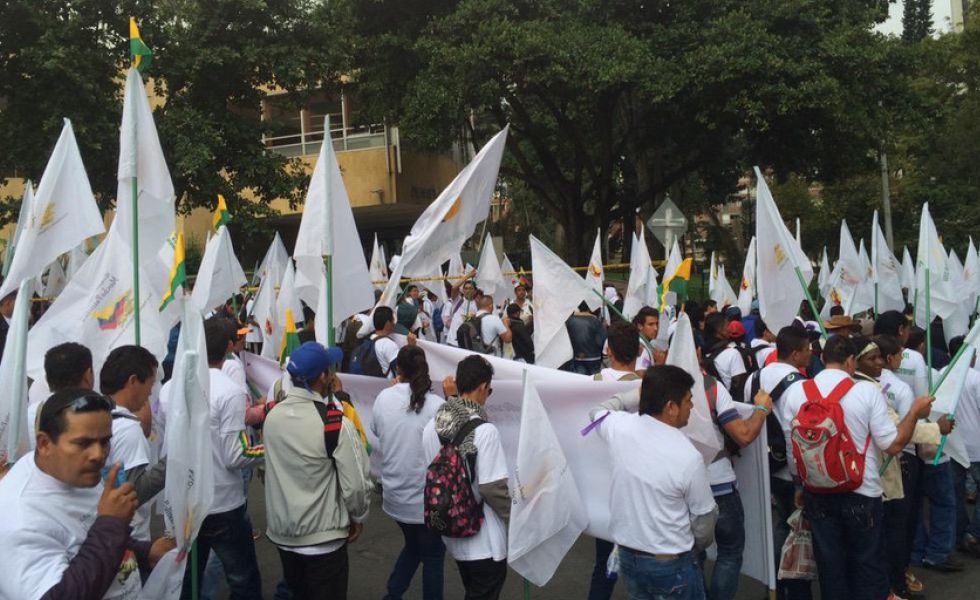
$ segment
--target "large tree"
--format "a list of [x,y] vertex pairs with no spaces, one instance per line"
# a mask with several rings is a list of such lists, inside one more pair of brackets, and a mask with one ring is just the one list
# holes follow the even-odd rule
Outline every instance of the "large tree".
[[901,63],[895,44],[871,31],[871,25],[882,17],[882,3],[853,0],[841,2],[738,0],[671,2],[664,0],[462,0],[435,2],[423,0],[350,0],[358,28],[355,81],[372,116],[403,124],[406,143],[442,147],[461,136],[479,143],[509,122],[512,133],[502,173],[533,191],[562,227],[565,257],[576,262],[585,256],[595,227],[607,224],[616,205],[627,215],[638,205],[650,209],[668,193],[689,213],[725,199],[740,172],[754,161],[772,165],[780,172],[834,178],[871,168],[885,124],[882,115],[904,96],[894,73]]

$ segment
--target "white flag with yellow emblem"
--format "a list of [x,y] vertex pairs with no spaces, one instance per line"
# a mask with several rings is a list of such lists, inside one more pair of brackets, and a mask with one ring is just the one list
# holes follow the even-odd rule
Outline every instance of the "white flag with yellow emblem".
[[[44,377],[43,359],[47,349],[64,342],[78,342],[88,347],[93,354],[93,371],[98,373],[106,356],[116,347],[135,343],[135,304],[131,247],[113,230],[84,264],[51,306],[29,332],[27,360],[28,375],[35,379]],[[167,338],[159,319],[160,298],[152,293],[148,285],[140,287],[141,345],[154,353],[160,361],[165,357]]]
[[592,312],[605,304],[602,298],[603,288],[604,272],[601,253],[601,231],[597,229],[597,234],[585,279],[589,286],[595,293],[585,300]]
[[89,237],[104,232],[104,225],[84,167],[70,121],[66,119],[60,136],[48,162],[36,192],[23,232],[18,234],[18,240],[8,274],[0,289],[0,298],[17,289],[21,281],[29,277],[40,276],[43,270],[62,254],[69,251]]

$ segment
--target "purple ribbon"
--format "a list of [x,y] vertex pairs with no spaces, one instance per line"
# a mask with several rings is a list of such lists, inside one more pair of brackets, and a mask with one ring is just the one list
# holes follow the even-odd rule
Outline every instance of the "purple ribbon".
[[584,437],[601,424],[610,413],[608,411],[600,417],[594,420],[587,426],[581,430],[580,434]]

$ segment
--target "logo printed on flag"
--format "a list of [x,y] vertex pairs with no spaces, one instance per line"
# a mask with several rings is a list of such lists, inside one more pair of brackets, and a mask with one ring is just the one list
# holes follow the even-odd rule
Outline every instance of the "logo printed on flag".
[[126,324],[133,313],[132,290],[127,291],[102,308],[92,312],[91,316],[97,319],[100,330],[114,330],[122,327]]
[[461,196],[457,196],[457,198],[446,214],[442,220],[443,224],[450,221],[457,216],[461,208]]
[[43,214],[41,217],[39,228],[39,233],[43,233],[49,228],[56,223],[54,203],[52,202],[47,205]]
[[787,259],[787,257],[784,250],[780,244],[776,243],[773,250],[777,266],[782,266]]
[[596,277],[600,277],[602,276],[602,272],[601,268],[594,263],[590,263],[590,271],[592,275]]

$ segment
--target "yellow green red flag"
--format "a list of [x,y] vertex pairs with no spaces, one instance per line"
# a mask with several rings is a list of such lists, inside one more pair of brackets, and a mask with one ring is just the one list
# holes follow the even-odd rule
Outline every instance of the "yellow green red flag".
[[187,277],[186,272],[184,241],[183,232],[178,232],[176,238],[174,245],[174,261],[170,271],[169,276],[167,291],[162,299],[159,309],[162,312],[166,307],[176,296],[177,290],[181,288],[186,282]]
[[279,361],[281,365],[285,363],[292,351],[300,346],[300,342],[292,310],[287,308],[285,312],[286,318],[285,328],[283,333],[283,337],[280,344]]
[[142,41],[135,17],[130,17],[130,51],[132,62],[132,67],[137,69],[142,74],[150,65],[152,61],[152,50]]
[[222,225],[226,225],[231,222],[231,219],[224,196],[219,193],[217,197],[218,199],[217,208],[212,220],[212,227],[215,232]]
[[669,292],[674,292],[677,297],[677,304],[683,304],[687,298],[689,280],[691,276],[692,262],[692,258],[685,258],[673,273],[666,275],[661,285],[660,292],[660,305],[665,307],[666,301],[666,297]]

